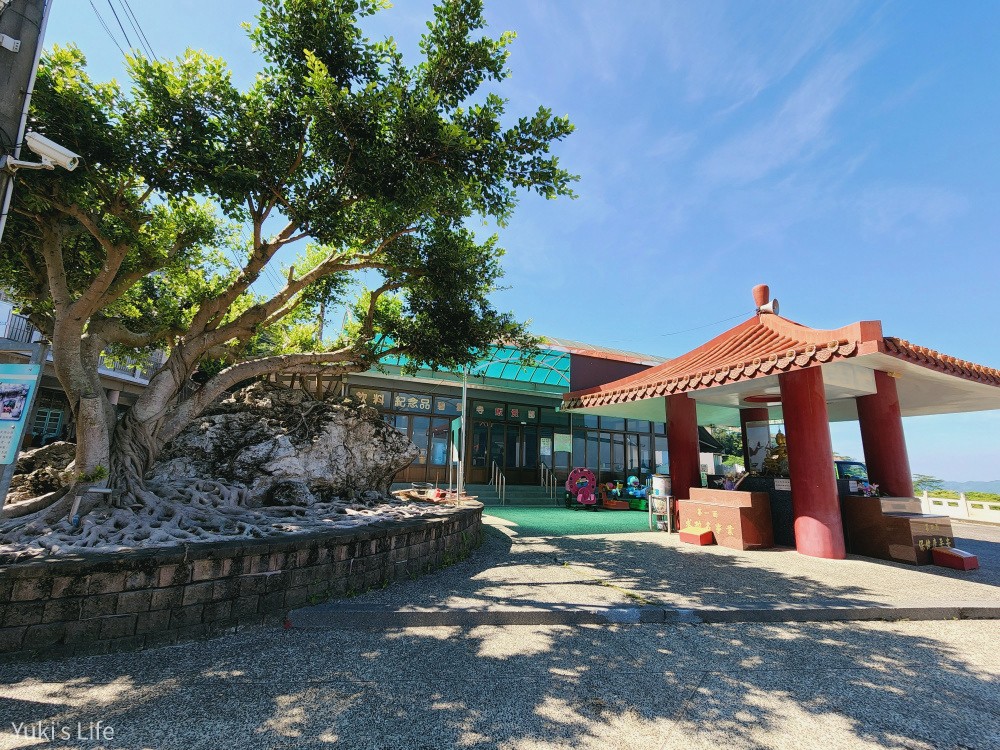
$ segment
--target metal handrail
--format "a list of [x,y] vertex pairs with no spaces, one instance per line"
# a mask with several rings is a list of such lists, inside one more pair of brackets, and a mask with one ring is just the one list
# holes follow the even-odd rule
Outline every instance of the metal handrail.
[[540,485],[547,490],[549,498],[555,502],[558,483],[555,474],[544,462],[540,462]]
[[498,498],[501,505],[505,505],[506,482],[506,478],[497,462],[493,460],[492,465],[491,477],[489,484],[495,486],[498,493]]

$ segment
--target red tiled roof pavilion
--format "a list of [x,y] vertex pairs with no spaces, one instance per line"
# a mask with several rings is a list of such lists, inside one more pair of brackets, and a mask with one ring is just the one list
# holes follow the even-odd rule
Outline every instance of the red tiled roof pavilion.
[[745,447],[749,445],[746,424],[781,418],[786,430],[796,549],[803,554],[838,559],[846,555],[828,422],[858,420],[870,478],[891,494],[912,498],[913,488],[901,417],[1000,409],[1000,371],[883,335],[880,321],[863,321],[835,329],[813,329],[778,315],[777,301],[769,302],[766,284],[753,289],[758,314],[682,356],[618,380],[563,395],[564,410],[666,422],[668,455],[674,495],[681,501],[689,497],[690,489],[701,485],[697,430],[699,424],[742,425]]
[[875,391],[870,374],[878,369],[896,376],[903,416],[1000,409],[1000,370],[963,360],[883,334],[880,321],[863,321],[832,330],[810,328],[775,314],[763,313],[755,316],[681,356],[628,377],[585,390],[564,394],[564,409],[612,415],[663,419],[663,412],[647,402],[680,393],[690,393],[699,404],[699,421],[708,424],[739,424],[719,408],[769,404],[780,413],[776,375],[812,367],[823,367],[831,421],[856,420],[853,398]]

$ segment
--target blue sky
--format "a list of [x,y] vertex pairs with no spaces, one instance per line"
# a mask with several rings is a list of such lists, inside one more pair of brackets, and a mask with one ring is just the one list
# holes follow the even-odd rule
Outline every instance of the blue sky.
[[[785,315],[808,325],[831,329],[861,319],[881,319],[885,333],[998,368],[1000,345],[996,330],[1000,228],[1000,45],[995,44],[1000,8],[996,3],[686,2],[587,0],[486,0],[490,32],[517,31],[510,63],[512,77],[502,85],[512,113],[526,113],[542,103],[571,118],[578,130],[558,151],[567,167],[581,175],[576,201],[525,198],[502,237],[508,273],[497,303],[532,321],[537,332],[669,356],[683,353],[752,313],[751,286],[768,282]],[[249,80],[258,66],[239,24],[252,18],[257,3],[247,0],[130,2],[157,55],[174,56],[190,45],[228,59],[239,81]],[[988,480],[1000,477],[1000,412],[906,419],[912,470],[954,480]],[[56,0],[45,41],[79,44],[98,78],[121,77],[121,57],[87,1]],[[393,35],[404,50],[413,51],[432,3],[401,0],[366,26],[373,36]],[[833,425],[834,449],[861,458],[857,427]],[[126,45],[105,0],[93,0],[122,45]],[[112,0],[134,40],[119,0]]]

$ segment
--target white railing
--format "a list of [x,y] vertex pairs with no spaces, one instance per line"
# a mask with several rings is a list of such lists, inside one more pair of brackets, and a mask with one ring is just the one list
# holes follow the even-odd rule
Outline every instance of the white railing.
[[965,493],[959,493],[959,498],[932,497],[925,489],[920,498],[922,512],[928,514],[947,515],[953,518],[996,522],[1000,523],[1000,502],[991,501],[967,500]]
[[506,483],[506,478],[497,462],[493,460],[492,465],[491,477],[489,484],[495,487],[498,494],[498,498],[501,505],[505,505]]
[[6,322],[0,322],[0,338],[7,338],[16,341],[25,343],[32,342],[41,337],[35,335],[38,331],[29,321],[27,317],[19,314],[11,313]]
[[551,499],[555,501],[557,492],[558,482],[554,473],[545,463],[540,463],[540,485],[544,488]]

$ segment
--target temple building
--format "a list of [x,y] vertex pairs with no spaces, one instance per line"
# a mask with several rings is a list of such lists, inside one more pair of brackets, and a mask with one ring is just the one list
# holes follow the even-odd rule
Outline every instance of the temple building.
[[690,352],[643,371],[598,385],[573,390],[563,396],[563,409],[570,414],[665,422],[672,493],[683,502],[703,488],[699,463],[698,426],[708,424],[742,426],[747,465],[754,465],[751,453],[760,443],[753,430],[778,419],[785,425],[782,450],[787,450],[787,483],[768,487],[775,540],[793,544],[801,554],[843,559],[846,547],[840,498],[845,494],[835,478],[829,422],[858,420],[870,480],[886,494],[905,500],[914,496],[901,417],[1000,409],[1000,372],[884,335],[880,321],[863,321],[832,330],[812,329],[780,316],[765,284],[753,289],[756,315]]

